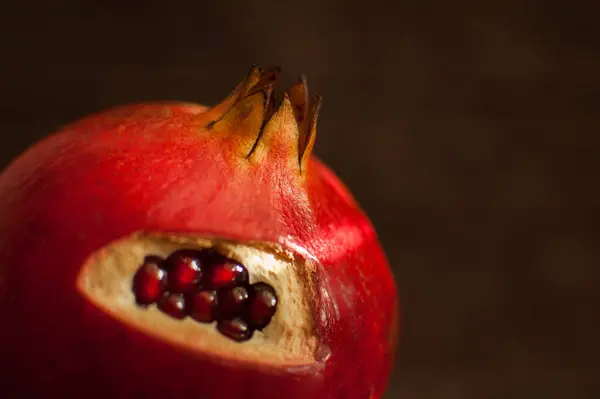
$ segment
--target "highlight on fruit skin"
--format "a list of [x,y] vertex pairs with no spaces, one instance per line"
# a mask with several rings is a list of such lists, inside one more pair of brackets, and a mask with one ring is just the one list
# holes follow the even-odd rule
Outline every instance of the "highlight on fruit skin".
[[0,354],[0,384],[6,397],[148,398],[291,399],[378,399],[383,395],[393,364],[400,325],[395,282],[373,226],[343,182],[313,154],[321,96],[310,96],[304,76],[278,95],[280,69],[253,66],[229,96],[212,107],[180,102],[160,102],[129,104],[93,114],[69,124],[24,152],[0,176],[0,327]]

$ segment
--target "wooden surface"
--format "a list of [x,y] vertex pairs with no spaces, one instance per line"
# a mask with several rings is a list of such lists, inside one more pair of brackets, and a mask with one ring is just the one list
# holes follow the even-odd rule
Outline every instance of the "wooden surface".
[[308,73],[310,88],[325,97],[315,151],[347,182],[374,222],[394,268],[403,300],[403,336],[397,365],[386,399],[600,398],[600,326],[598,320],[600,270],[599,165],[600,54],[598,50],[600,5],[596,0],[558,1],[423,2],[400,0],[394,9],[369,0],[358,7],[310,0],[292,5],[220,2],[212,4],[154,1],[62,1],[6,6],[0,16],[0,165],[4,166],[31,143],[65,123],[93,111],[131,101],[170,98],[211,104],[227,93],[253,63],[282,65],[289,82],[300,72]]

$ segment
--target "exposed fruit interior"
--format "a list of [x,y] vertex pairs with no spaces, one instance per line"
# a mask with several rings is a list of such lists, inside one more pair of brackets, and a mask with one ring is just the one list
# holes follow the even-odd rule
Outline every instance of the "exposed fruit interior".
[[[217,330],[227,337],[240,342],[251,339],[255,330],[261,330],[267,327],[277,309],[277,295],[274,288],[263,282],[251,284],[247,269],[233,259],[229,259],[212,249],[204,250],[183,249],[173,252],[165,259],[155,255],[147,256],[133,277],[132,288],[136,303],[141,306],[146,306],[156,304],[162,312],[176,319],[183,319],[188,316],[201,323],[218,322]],[[223,326],[238,326],[236,331]]]
[[318,339],[314,332],[314,264],[273,244],[239,243],[230,241],[156,234],[136,234],[110,244],[90,256],[84,264],[77,281],[78,288],[91,302],[123,322],[148,334],[176,345],[183,345],[201,354],[214,355],[217,360],[250,362],[276,366],[305,365],[317,361]]

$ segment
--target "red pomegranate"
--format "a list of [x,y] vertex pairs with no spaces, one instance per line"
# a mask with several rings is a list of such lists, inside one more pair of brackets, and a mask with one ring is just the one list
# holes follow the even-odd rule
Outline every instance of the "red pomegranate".
[[226,100],[211,108],[185,103],[153,103],[124,106],[81,119],[31,147],[0,175],[0,383],[3,397],[158,398],[223,399],[373,399],[382,396],[392,364],[397,334],[398,304],[394,281],[372,225],[342,183],[320,162],[311,156],[321,98],[309,100],[304,79],[291,86],[278,102],[273,94],[280,71],[255,67]]

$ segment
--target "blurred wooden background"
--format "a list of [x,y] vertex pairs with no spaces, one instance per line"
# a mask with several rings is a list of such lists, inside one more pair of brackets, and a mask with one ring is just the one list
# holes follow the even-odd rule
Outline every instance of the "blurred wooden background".
[[553,0],[434,2],[400,0],[387,6],[370,0],[355,7],[346,2],[308,0],[291,4],[258,2],[73,1],[4,4],[0,19],[0,163],[2,167],[29,145],[65,123],[93,111],[127,102],[155,99],[177,99],[211,104],[223,97],[254,63],[281,65],[289,82],[302,72],[308,73],[310,88],[325,98],[315,151],[345,180],[376,225],[397,277],[403,301],[403,336],[397,364],[386,399],[600,398],[600,325],[598,318],[600,271],[599,169],[600,72],[600,3],[596,0],[570,2]]

